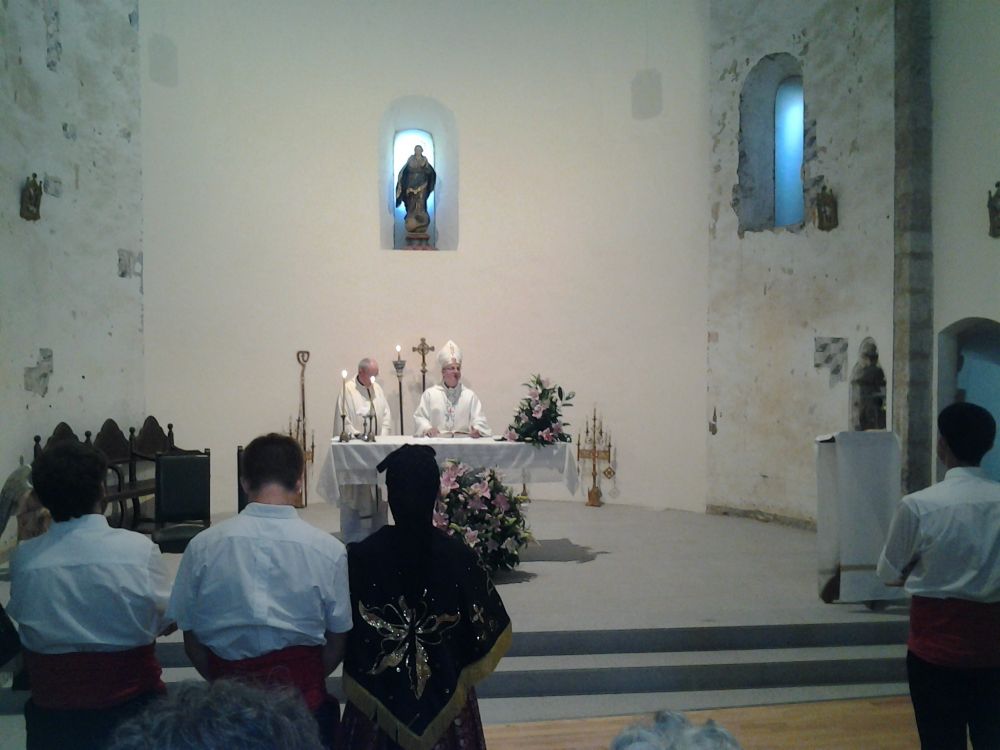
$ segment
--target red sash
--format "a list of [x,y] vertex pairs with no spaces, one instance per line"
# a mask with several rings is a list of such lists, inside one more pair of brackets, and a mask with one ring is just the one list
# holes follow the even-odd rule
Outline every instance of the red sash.
[[324,669],[322,659],[323,646],[292,646],[259,656],[238,660],[223,660],[208,649],[208,664],[210,680],[229,677],[261,682],[267,685],[293,686],[301,692],[310,710],[315,711],[332,697],[326,691]]
[[962,668],[1000,667],[1000,603],[985,603],[953,598],[943,599],[914,596],[911,602],[908,648],[917,656],[926,661],[940,666]]
[[45,654],[24,650],[24,660],[29,677],[33,702],[39,707],[50,709],[102,709],[112,707],[149,692],[166,693],[165,686],[161,679],[161,668],[156,656],[154,643],[125,651],[107,652],[75,652],[59,654]]

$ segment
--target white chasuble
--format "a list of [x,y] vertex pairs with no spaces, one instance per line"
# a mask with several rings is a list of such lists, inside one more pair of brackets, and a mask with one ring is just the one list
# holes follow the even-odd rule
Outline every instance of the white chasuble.
[[492,434],[479,399],[474,392],[460,383],[453,389],[441,384],[428,388],[421,397],[420,403],[414,415],[414,436],[423,436],[433,427],[437,428],[444,437],[456,434],[468,434],[473,427],[486,437]]

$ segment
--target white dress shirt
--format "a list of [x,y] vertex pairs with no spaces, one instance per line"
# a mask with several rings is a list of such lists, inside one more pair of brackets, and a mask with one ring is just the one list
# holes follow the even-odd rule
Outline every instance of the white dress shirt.
[[22,643],[27,649],[44,654],[80,652],[123,651],[152,643],[167,624],[164,614],[170,592],[169,574],[158,548],[144,535],[128,530],[111,528],[103,515],[88,514],[66,521],[53,523],[48,531],[39,537],[22,542],[15,551],[11,561],[11,597],[7,612],[18,624]]
[[958,467],[948,470],[943,481],[924,490],[906,496],[901,500],[890,526],[887,540],[878,563],[878,575],[888,583],[904,580],[907,593],[930,598],[956,598],[987,603],[1000,601],[1000,483],[988,480],[981,468]]
[[192,631],[200,642],[222,659],[235,660],[259,656],[291,646],[324,644],[326,631],[339,633],[351,630],[352,622],[345,546],[331,535],[303,521],[292,506],[251,503],[239,515],[207,529],[192,540],[182,558],[167,611],[182,631]]

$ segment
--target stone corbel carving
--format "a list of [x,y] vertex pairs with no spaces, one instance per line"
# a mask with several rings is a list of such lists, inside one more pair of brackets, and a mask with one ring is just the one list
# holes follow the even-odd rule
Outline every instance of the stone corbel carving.
[[38,182],[36,173],[32,173],[31,177],[26,180],[21,193],[21,201],[20,214],[21,218],[30,221],[36,221],[40,219],[40,205],[42,193],[42,185]]
[[987,206],[989,214],[989,236],[995,238],[1000,238],[1000,182],[995,183],[996,190],[992,192],[988,191],[988,197]]

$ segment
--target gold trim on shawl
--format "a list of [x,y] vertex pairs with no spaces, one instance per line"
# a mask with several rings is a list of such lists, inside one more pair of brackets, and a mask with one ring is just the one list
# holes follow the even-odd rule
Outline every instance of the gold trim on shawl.
[[409,727],[398,720],[385,705],[347,674],[343,674],[343,686],[347,699],[380,727],[395,742],[407,750],[430,750],[466,704],[469,689],[494,671],[500,660],[510,647],[512,639],[512,629],[509,622],[489,652],[476,662],[464,668],[458,678],[454,692],[451,698],[425,730],[423,735],[417,735]]

